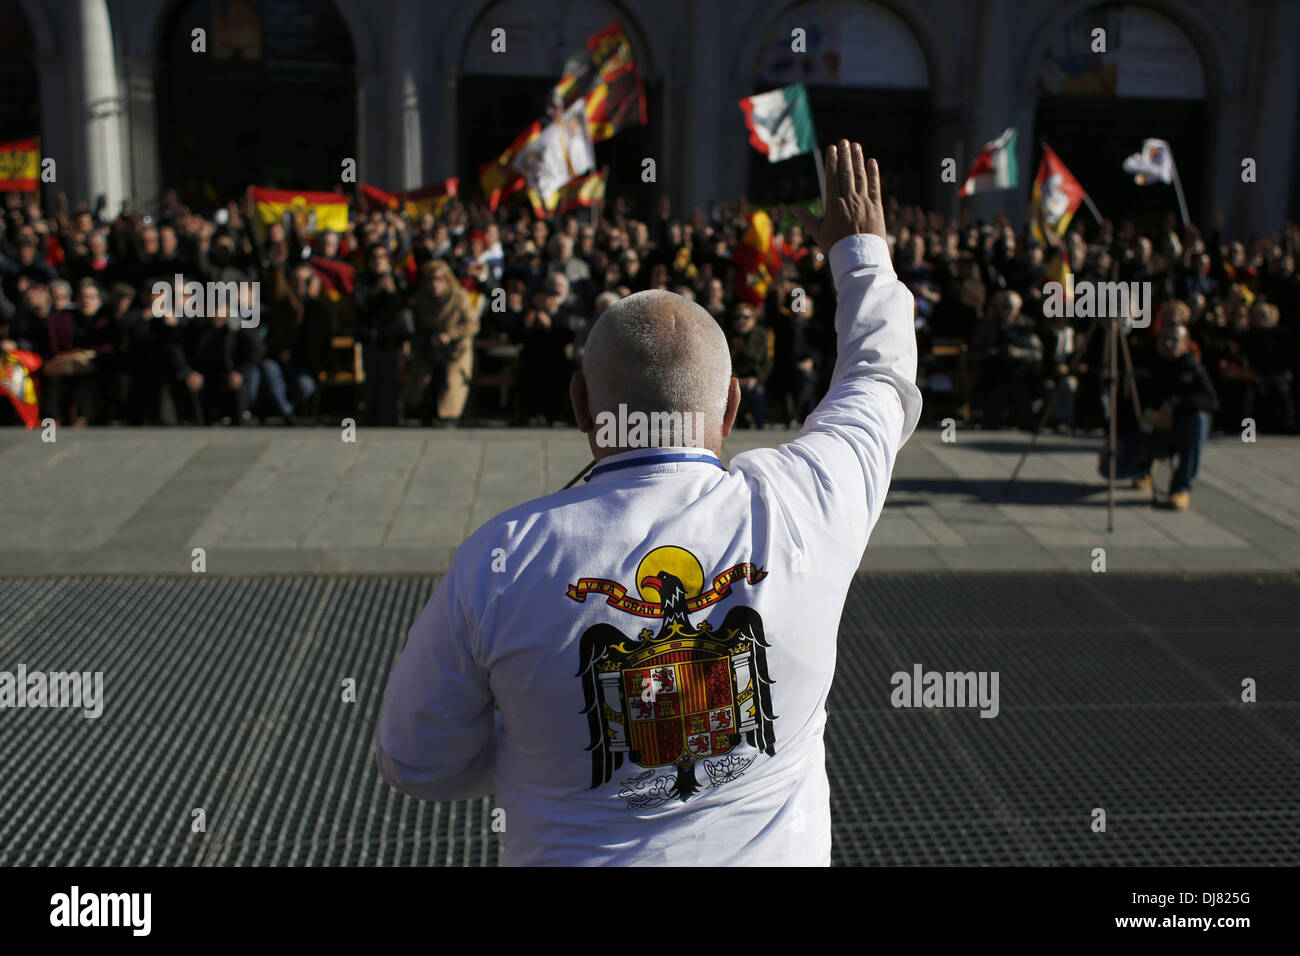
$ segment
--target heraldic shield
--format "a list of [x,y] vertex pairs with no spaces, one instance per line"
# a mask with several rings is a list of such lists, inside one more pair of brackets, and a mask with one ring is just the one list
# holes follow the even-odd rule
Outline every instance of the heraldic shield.
[[731,593],[731,582],[740,578],[755,586],[767,573],[749,564],[737,565],[716,576],[710,591],[702,591],[703,573],[698,561],[682,548],[663,547],[648,553],[637,573],[642,601],[628,597],[623,586],[607,579],[584,578],[567,590],[570,597],[582,602],[591,591],[606,594],[610,605],[638,616],[662,618],[657,633],[645,627],[633,638],[608,623],[595,624],[579,640],[580,670],[589,727],[593,790],[607,783],[626,758],[645,769],[673,767],[677,771],[671,794],[684,802],[700,788],[694,769],[696,762],[730,753],[743,740],[772,757],[775,739],[762,617],[750,606],[732,607],[716,630],[707,620],[692,626],[688,611],[712,605]]

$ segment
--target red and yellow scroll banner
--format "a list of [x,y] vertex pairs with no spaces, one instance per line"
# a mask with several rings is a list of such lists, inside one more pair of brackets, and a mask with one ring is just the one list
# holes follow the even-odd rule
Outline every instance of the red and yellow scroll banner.
[[[607,604],[617,609],[643,617],[662,617],[662,605],[628,597],[626,588],[613,580],[601,578],[582,578],[575,584],[568,585],[566,595],[579,602],[584,602],[589,593],[599,593],[607,596]],[[713,580],[713,587],[686,601],[687,611],[695,611],[713,605],[730,595],[732,582],[742,579],[752,586],[767,576],[767,572],[750,563],[741,563],[716,575]]]

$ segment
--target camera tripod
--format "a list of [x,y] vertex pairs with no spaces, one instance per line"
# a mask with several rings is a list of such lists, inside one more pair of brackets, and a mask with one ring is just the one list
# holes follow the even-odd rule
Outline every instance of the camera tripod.
[[[1132,358],[1127,338],[1121,331],[1118,315],[1104,320],[1106,329],[1105,362],[1102,383],[1108,397],[1106,412],[1109,449],[1107,532],[1114,532],[1116,464],[1119,449],[1117,430],[1121,355],[1123,363],[1124,386],[1131,397],[1136,421],[1141,422],[1142,412],[1134,375]],[[1002,490],[1004,496],[1008,494],[1021,469],[1035,445],[1039,434],[1054,411],[1070,378],[1075,375],[1087,352],[1088,345],[1103,320],[1094,320],[1093,324],[1087,329],[1069,364],[1044,408],[1032,432],[1028,443]]]

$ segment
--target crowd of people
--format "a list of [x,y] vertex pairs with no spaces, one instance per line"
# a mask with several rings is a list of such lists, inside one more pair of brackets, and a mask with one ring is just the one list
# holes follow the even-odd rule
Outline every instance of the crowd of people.
[[[497,211],[455,199],[410,219],[393,210],[354,210],[346,231],[303,234],[290,222],[257,223],[248,203],[233,202],[201,216],[167,193],[157,217],[58,204],[45,210],[29,194],[6,194],[0,252],[0,337],[5,351],[23,350],[42,359],[33,373],[41,416],[65,424],[295,424],[351,418],[372,425],[453,423],[467,418],[536,425],[570,421],[567,386],[593,322],[612,301],[644,289],[665,288],[698,301],[725,328],[743,393],[740,427],[795,426],[811,412],[828,382],[835,356],[834,290],[826,252],[809,241],[790,208],[773,208],[775,265],[760,283],[733,261],[749,223],[745,202],[677,216],[666,200],[640,220],[616,200],[594,223],[588,210],[546,221],[511,205]],[[1033,427],[1040,418],[1061,430],[1099,430],[1107,417],[1104,342],[1092,320],[1045,316],[1044,287],[1065,261],[1077,281],[1150,282],[1155,320],[1129,337],[1140,380],[1151,381],[1162,332],[1178,325],[1212,388],[1211,427],[1234,432],[1250,417],[1261,431],[1295,432],[1300,281],[1294,263],[1300,228],[1248,242],[1222,237],[1218,214],[1204,233],[1169,220],[1151,236],[1129,224],[1077,224],[1062,240],[1042,246],[1000,213],[990,224],[959,220],[895,204],[887,211],[896,270],[915,296],[923,389],[932,418],[951,410],[977,427]],[[240,296],[189,308],[193,283],[234,283]]]
[[[1091,238],[1071,230],[1059,244],[1026,240],[1005,220],[977,227],[954,227],[918,211],[904,212],[895,250],[895,266],[916,297],[923,361],[935,372],[934,341],[956,340],[966,345],[966,368],[975,416],[982,426],[1031,428],[1041,419],[1061,430],[1095,430],[1106,423],[1106,321],[1068,317],[1068,310],[1048,309],[1047,283],[1062,280],[1067,269],[1074,284],[1141,283],[1150,291],[1146,316],[1122,315],[1126,349],[1118,349],[1117,373],[1124,382],[1131,364],[1140,395],[1158,357],[1160,333],[1174,324],[1187,330],[1187,348],[1203,366],[1214,391],[1214,428],[1224,432],[1240,432],[1247,417],[1261,430],[1294,433],[1300,315],[1300,279],[1294,265],[1300,229],[1288,223],[1281,234],[1245,243],[1221,238],[1222,216],[1216,213],[1208,236],[1193,226],[1181,230],[1171,215],[1154,236],[1140,234],[1132,224],[1102,224]],[[1136,423],[1126,420],[1131,403],[1119,407],[1122,430]]]

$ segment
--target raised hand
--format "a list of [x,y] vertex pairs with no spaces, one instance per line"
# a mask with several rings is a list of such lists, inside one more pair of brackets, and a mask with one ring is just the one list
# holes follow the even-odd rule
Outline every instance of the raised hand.
[[799,210],[800,220],[820,247],[828,250],[841,239],[851,235],[870,234],[886,239],[884,208],[882,200],[878,165],[874,159],[865,160],[861,144],[842,139],[839,144],[828,147],[825,158],[826,208],[823,218],[818,221],[804,209]]

